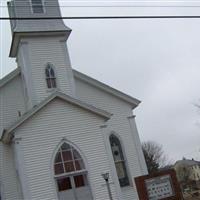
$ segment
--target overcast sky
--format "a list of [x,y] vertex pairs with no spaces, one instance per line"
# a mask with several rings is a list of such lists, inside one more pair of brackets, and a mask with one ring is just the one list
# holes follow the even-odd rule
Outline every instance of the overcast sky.
[[[73,29],[68,41],[68,45],[71,57],[72,67],[99,80],[135,97],[143,101],[135,111],[138,129],[142,141],[153,140],[163,145],[164,150],[171,160],[183,159],[181,157],[200,159],[200,111],[192,104],[200,102],[200,19],[119,19],[115,20],[66,20],[65,24]],[[188,1],[175,1],[168,2],[163,0],[164,3],[152,1],[140,2],[114,2],[108,3],[96,2],[86,4],[89,5],[130,5],[137,5],[137,7],[125,7],[121,8],[103,7],[63,7],[71,5],[87,5],[84,3],[76,2],[72,2],[61,1],[63,16],[82,16],[125,15],[200,15],[200,3]],[[8,54],[11,41],[11,35],[8,21],[0,21],[0,27],[1,45],[0,53],[1,70],[0,72],[1,78],[14,69],[16,65],[13,59],[8,58]],[[7,16],[7,9],[1,7],[0,16]],[[195,5],[195,7],[170,7],[177,5],[187,6]],[[0,5],[7,5],[2,0]],[[159,5],[168,7],[156,7]]]

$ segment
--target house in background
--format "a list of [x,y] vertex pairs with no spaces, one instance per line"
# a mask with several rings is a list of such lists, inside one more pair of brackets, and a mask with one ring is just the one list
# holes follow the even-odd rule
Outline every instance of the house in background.
[[[137,192],[134,183],[134,177],[147,174],[147,169],[144,159],[133,113],[133,109],[137,107],[140,101],[102,83],[71,68],[66,42],[72,30],[66,26],[61,19],[47,19],[39,20],[33,19],[31,20],[11,20],[12,38],[10,57],[16,58],[17,68],[0,81],[0,176],[0,196],[2,200],[29,199],[40,199],[101,200],[109,199],[107,188],[102,174],[109,173],[109,183],[113,200],[138,200]],[[13,0],[8,3],[10,17],[25,18],[39,18],[60,17],[59,5],[57,0]]]
[[200,162],[193,159],[189,160],[191,159],[182,158],[184,159],[178,161],[174,164],[174,168],[176,172],[178,180],[182,187],[183,191],[186,189],[190,188],[192,190],[200,189]]

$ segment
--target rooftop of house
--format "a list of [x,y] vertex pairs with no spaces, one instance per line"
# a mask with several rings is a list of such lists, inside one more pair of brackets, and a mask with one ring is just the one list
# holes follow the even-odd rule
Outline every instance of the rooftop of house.
[[188,159],[184,158],[181,160],[176,161],[176,164],[175,162],[174,166],[177,165],[179,165],[192,166],[199,165],[200,167],[200,161],[197,161],[193,159]]

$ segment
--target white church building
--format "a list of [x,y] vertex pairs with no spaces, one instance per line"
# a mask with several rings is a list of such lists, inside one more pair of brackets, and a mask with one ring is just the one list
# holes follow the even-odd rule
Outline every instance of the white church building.
[[[0,80],[0,200],[7,200],[88,200],[134,200],[138,199],[134,178],[141,175],[147,174],[147,171],[136,126],[133,110],[139,105],[140,101],[73,69],[72,69],[66,43],[71,31],[59,17],[61,17],[58,0],[13,0],[8,3],[10,17],[29,18],[29,20],[11,20],[12,40],[10,51],[10,57],[16,58],[17,68],[5,77]],[[56,17],[58,19],[47,19],[39,20],[30,18]],[[108,184],[101,175],[109,175]]]

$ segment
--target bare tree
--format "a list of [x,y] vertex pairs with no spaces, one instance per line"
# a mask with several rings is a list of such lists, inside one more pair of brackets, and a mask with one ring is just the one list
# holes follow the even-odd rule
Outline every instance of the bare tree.
[[164,167],[168,165],[169,165],[169,163],[167,157],[164,153],[162,145],[159,144],[153,141],[142,142],[142,148],[144,155],[148,170],[149,173],[155,172],[159,170],[159,169]]

